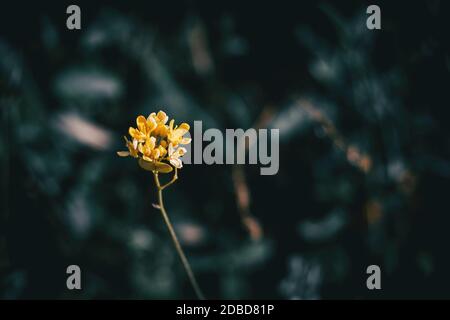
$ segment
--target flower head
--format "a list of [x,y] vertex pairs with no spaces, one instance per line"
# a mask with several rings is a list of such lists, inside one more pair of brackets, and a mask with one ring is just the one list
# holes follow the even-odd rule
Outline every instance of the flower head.
[[138,141],[135,139],[133,139],[133,142],[129,141],[125,135],[124,137],[128,151],[120,151],[119,150],[118,155],[123,157],[130,156],[135,157],[133,158],[138,158],[138,151],[137,149],[138,145]]
[[144,116],[141,115],[137,117],[136,121],[137,125],[137,128],[130,127],[129,129],[129,133],[132,138],[137,140],[139,142],[144,142],[156,128],[157,126],[156,120],[150,117],[146,119]]
[[187,123],[181,123],[180,126],[175,126],[175,129],[174,126],[174,122],[173,118],[170,122],[169,126],[168,135],[168,140],[173,146],[177,146],[179,144],[184,144],[182,145],[188,144],[191,142],[191,138],[183,137],[188,131],[189,131],[190,127]]
[[175,149],[172,144],[171,142],[169,145],[168,154],[170,165],[171,163],[174,167],[179,169],[182,168],[182,162],[180,158],[180,157],[184,155],[187,151],[184,147],[179,147]]
[[191,139],[183,136],[189,132],[190,126],[186,123],[182,123],[178,126],[175,126],[174,119],[170,120],[169,125],[167,125],[169,118],[163,110],[157,113],[152,113],[146,118],[140,114],[136,120],[137,128],[130,127],[128,132],[132,139],[132,141],[125,137],[126,146],[129,150],[116,152],[119,156],[124,157],[131,156],[138,159],[139,165],[146,170],[166,173],[173,170],[172,166],[178,169],[182,167],[182,161],[180,158],[188,151],[183,147],[178,146],[190,144]]

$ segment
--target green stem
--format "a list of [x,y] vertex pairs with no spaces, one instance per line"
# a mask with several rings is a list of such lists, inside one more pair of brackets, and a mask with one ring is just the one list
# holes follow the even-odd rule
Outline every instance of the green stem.
[[159,207],[176,249],[186,271],[190,281],[199,300],[203,300],[205,299],[203,294],[197,282],[193,272],[189,263],[180,244],[171,222],[165,209],[163,201],[163,197],[162,193],[163,189],[172,184],[177,178],[177,172],[175,169],[175,174],[173,178],[170,182],[163,186],[161,186],[157,172],[153,172],[155,181],[158,191],[158,201]]
[[163,190],[167,187],[174,183],[178,178],[177,172],[177,168],[175,168],[174,175],[171,181],[170,181],[166,184],[162,186],[158,187],[162,190]]

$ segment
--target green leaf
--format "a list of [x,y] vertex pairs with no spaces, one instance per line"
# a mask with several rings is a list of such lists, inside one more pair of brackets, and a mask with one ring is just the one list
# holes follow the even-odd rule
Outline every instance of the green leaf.
[[138,161],[140,167],[148,171],[156,171],[162,173],[168,173],[172,171],[174,169],[169,164],[161,162],[151,162],[144,160],[140,158]]

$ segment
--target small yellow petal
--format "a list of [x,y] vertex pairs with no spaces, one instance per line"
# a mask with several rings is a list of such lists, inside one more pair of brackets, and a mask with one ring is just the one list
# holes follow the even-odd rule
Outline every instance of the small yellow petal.
[[191,143],[192,139],[190,138],[182,138],[180,142],[179,143],[184,145],[189,144]]
[[148,142],[148,144],[150,148],[150,149],[154,149],[156,144],[156,138],[154,137],[150,137],[147,142]]
[[170,143],[169,146],[168,151],[170,157],[174,152],[175,151],[174,147],[172,143]]
[[176,158],[177,159],[170,159],[170,163],[175,167],[179,169],[182,168],[182,161],[180,159]]
[[157,115],[157,117],[160,121],[161,122],[164,124],[168,121],[168,117],[166,113],[165,112],[160,110]]
[[159,135],[163,137],[167,137],[168,133],[169,133],[169,129],[166,125],[162,125],[159,129],[160,129],[159,131]]
[[146,118],[144,116],[140,115],[141,116],[138,116],[136,120],[137,126],[138,130],[145,134],[147,130],[146,129]]
[[160,157],[164,157],[167,153],[167,151],[164,147],[160,145],[158,148],[158,149],[160,152]]
[[155,119],[153,117],[149,117],[149,119],[148,117],[146,121],[148,132],[149,133],[150,133],[157,127],[157,123]]
[[143,134],[138,130],[130,126],[129,131],[130,136],[139,141],[142,141],[145,137],[145,135]]
[[181,156],[184,156],[182,155],[186,154],[187,150],[185,148],[181,147],[177,149],[178,154]]
[[159,158],[160,154],[160,150],[158,149],[153,149],[151,155],[152,158],[157,159]]
[[137,134],[136,129],[132,127],[129,127],[129,133],[131,137],[135,137]]
[[130,152],[128,151],[118,151],[117,154],[121,157],[126,157],[130,155]]
[[177,143],[178,144],[181,140],[182,136],[186,133],[187,133],[187,130],[183,129],[177,128],[169,135],[169,139],[173,142]]
[[143,156],[143,158],[144,160],[149,162],[153,162],[153,160],[146,156]]
[[138,152],[136,150],[132,150],[131,152],[130,150],[130,155],[135,158],[138,158]]
[[183,129],[187,131],[189,131],[190,127],[189,124],[185,123],[183,123],[177,128],[179,129]]

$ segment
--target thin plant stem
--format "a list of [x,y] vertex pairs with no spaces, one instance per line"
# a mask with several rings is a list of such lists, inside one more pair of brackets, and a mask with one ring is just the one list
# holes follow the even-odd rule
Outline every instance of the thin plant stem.
[[174,175],[171,181],[170,181],[166,184],[162,186],[160,186],[160,189],[163,190],[167,187],[174,183],[178,178],[177,169],[178,168],[175,168]]
[[165,209],[163,201],[163,195],[162,193],[163,189],[167,187],[173,183],[177,180],[177,171],[175,168],[175,174],[171,181],[166,184],[161,186],[158,175],[158,172],[153,172],[155,181],[158,191],[158,202],[159,208],[163,217],[178,254],[181,260],[196,294],[199,300],[203,300],[205,299],[203,294],[197,282],[193,272],[189,263],[180,244],[171,222]]

